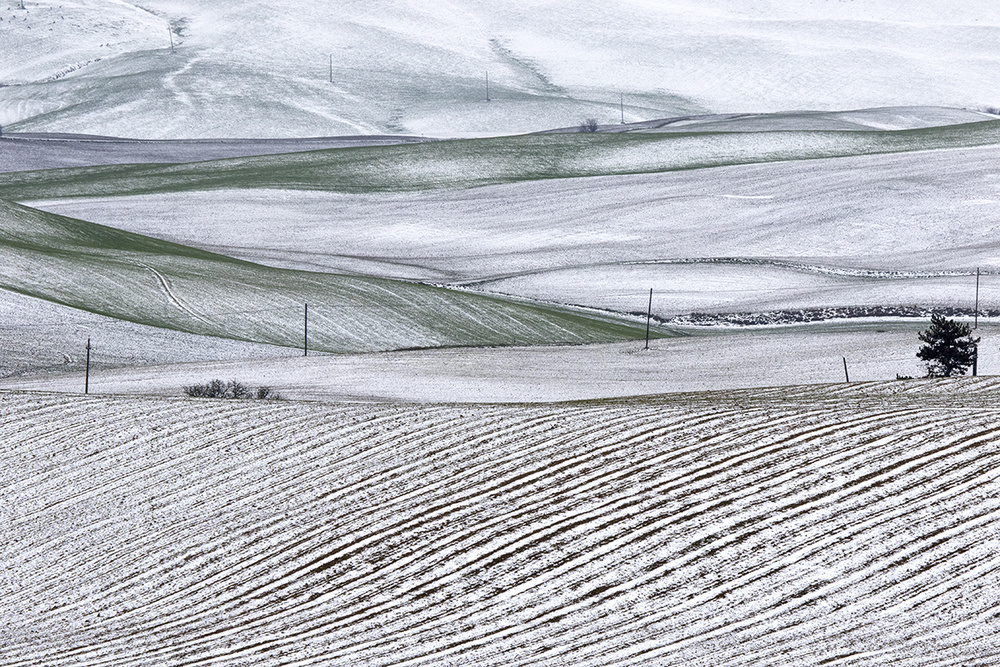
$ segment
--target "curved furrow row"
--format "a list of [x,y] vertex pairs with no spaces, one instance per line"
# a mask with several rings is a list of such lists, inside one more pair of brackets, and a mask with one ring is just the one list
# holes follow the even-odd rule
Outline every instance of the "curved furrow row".
[[[37,497],[56,496],[39,511],[50,512],[58,506],[74,502],[100,491],[106,491],[106,487],[80,481],[92,479],[94,473],[120,476],[120,466],[134,461],[147,467],[171,465],[176,458],[176,444],[185,442],[185,435],[204,436],[210,425],[222,423],[241,423],[254,414],[252,407],[243,404],[223,407],[212,411],[197,411],[194,416],[184,411],[153,423],[162,430],[143,429],[142,425],[148,423],[140,409],[119,414],[112,412],[99,421],[84,416],[52,434],[24,443],[33,447],[38,443],[88,442],[110,437],[115,444],[106,451],[93,446],[88,453],[97,454],[96,458],[79,457],[58,468],[60,476],[51,480],[50,486],[36,486],[31,490]],[[144,459],[160,447],[152,445],[161,440],[164,432],[170,434],[170,446],[164,446],[160,457],[150,462]],[[67,494],[59,491],[79,486],[85,489],[75,494]],[[194,450],[203,450],[207,444],[193,444]],[[201,443],[201,439],[194,437],[192,443]],[[34,514],[28,513],[23,518],[30,518]],[[141,458],[135,457],[137,453],[145,455]]]
[[[87,477],[94,480],[90,489],[83,493],[66,493],[49,504],[49,509],[65,504],[77,515],[85,514],[85,508],[94,505],[94,513],[105,511],[108,496],[128,495],[149,498],[152,505],[154,495],[146,491],[153,489],[168,489],[172,494],[184,487],[176,482],[183,476],[189,485],[188,475],[195,474],[197,464],[206,457],[205,448],[199,447],[180,452],[173,448],[174,455],[166,454],[152,458],[148,463],[140,455],[149,451],[151,441],[156,435],[147,435],[140,439],[130,440],[111,449],[116,452],[113,457],[108,456],[115,464],[104,470],[92,470]],[[79,538],[79,534],[87,529],[85,525],[75,531],[57,537],[45,547],[54,546],[59,542]],[[201,426],[203,430],[211,423],[218,424],[220,415],[215,413],[204,416]],[[262,427],[237,429],[239,435],[263,432]],[[132,457],[116,451],[124,447],[134,449]],[[240,423],[245,414],[236,414],[236,424]],[[89,562],[93,563],[91,555],[79,554]],[[43,487],[37,491],[43,494],[52,493]],[[189,427],[198,420],[188,420]],[[156,502],[162,502],[165,496],[161,495]],[[106,473],[108,477],[101,478],[100,473]],[[21,556],[33,555],[29,551]]]
[[[23,493],[27,488],[38,492],[43,484],[49,484],[53,488],[67,483],[74,469],[84,469],[93,465],[94,461],[86,461],[79,453],[86,448],[88,454],[97,450],[89,437],[93,427],[90,411],[91,401],[83,399],[65,411],[69,414],[60,414],[57,403],[51,411],[39,411],[23,418],[19,415],[7,414],[3,422],[4,442],[10,451],[18,450],[23,455],[16,461],[11,461],[10,471],[17,470],[21,472],[16,479],[10,479],[4,486],[5,494]],[[128,413],[115,416],[108,420],[115,433],[126,429],[134,423],[134,415]]]
[[[851,537],[862,538],[863,534],[858,526],[851,526],[848,536],[842,533],[846,526],[838,530],[834,530],[832,535],[823,535],[804,544],[797,546],[796,552],[800,554],[822,553],[823,549],[829,547],[831,540],[843,540]],[[877,528],[880,524],[886,521],[887,516],[881,515],[862,521],[860,525],[867,529]],[[773,569],[786,567],[783,563],[789,556],[785,554],[776,554],[780,560],[775,561],[773,554],[768,560],[768,562],[777,564],[769,566]],[[897,518],[904,515],[908,512],[907,508],[896,508],[891,513]],[[734,627],[726,625],[718,627],[717,632],[733,633]],[[700,636],[696,638],[688,638],[684,643],[690,644],[696,641],[703,641],[704,637]],[[647,654],[641,654],[637,659],[637,664],[651,657]],[[704,592],[703,596],[713,597],[719,594],[715,592]],[[740,580],[738,577],[726,583],[730,587]],[[679,610],[675,608],[664,612],[674,614]],[[759,577],[759,573],[754,570],[748,575]],[[958,445],[965,446],[965,440],[959,440]],[[977,443],[985,439],[985,437],[977,439]]]
[[126,546],[129,547],[133,546],[134,545],[130,544],[128,545]]
[[[914,514],[965,495],[967,482],[972,482],[971,486],[996,482],[992,464],[945,486],[939,495],[905,500],[906,512],[887,517],[883,510],[881,523],[872,523],[868,532],[874,535],[888,526],[905,527],[911,535],[893,544],[879,544],[876,551],[867,546],[862,554],[852,554],[855,559],[864,554],[862,562],[855,566],[827,557],[802,570],[801,577],[806,580],[817,579],[815,583],[801,585],[802,595],[792,595],[800,612],[813,607],[822,599],[827,613],[806,618],[794,618],[783,622],[797,634],[823,631],[826,635],[841,634],[857,639],[858,631],[871,626],[871,618],[896,618],[886,606],[892,604],[898,594],[936,586],[934,567],[942,562],[940,557],[933,554],[946,540],[939,535],[950,530],[952,539],[961,532],[955,530],[956,520],[950,518],[946,530],[934,524],[925,532],[914,535]],[[767,650],[751,654],[755,664],[779,664],[794,646],[796,638],[775,638],[777,631],[773,628],[761,633],[751,627],[747,631],[757,643],[770,634],[772,641]],[[844,525],[832,529],[833,534],[841,535],[844,544],[868,544],[865,540],[873,535],[845,535],[850,526]],[[980,529],[978,524],[967,525],[972,520],[987,518],[991,521],[996,518],[993,508],[964,521],[967,530]],[[835,568],[838,578],[834,581],[824,581],[818,574]],[[828,616],[831,609],[846,617],[842,622],[846,629]],[[969,550],[967,544],[954,551],[959,557]],[[957,557],[948,564],[955,567],[962,559]]]
[[[409,613],[408,615],[410,615]],[[412,612],[411,611],[411,613],[412,613]]]

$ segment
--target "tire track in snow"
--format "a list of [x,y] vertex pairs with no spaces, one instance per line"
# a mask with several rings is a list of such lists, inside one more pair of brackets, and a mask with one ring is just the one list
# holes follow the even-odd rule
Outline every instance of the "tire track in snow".
[[171,287],[168,279],[161,274],[158,270],[151,266],[141,262],[134,262],[139,266],[151,272],[157,279],[161,289],[171,303],[179,310],[193,318],[207,325],[214,326],[215,323],[199,314],[189,307],[176,295]]

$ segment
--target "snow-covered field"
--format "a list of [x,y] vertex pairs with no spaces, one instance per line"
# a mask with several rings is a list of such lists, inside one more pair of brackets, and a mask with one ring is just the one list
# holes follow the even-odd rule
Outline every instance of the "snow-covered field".
[[612,5],[597,0],[497,3],[475,0],[440,3],[299,0],[294,7],[257,0],[145,0],[140,6],[113,0],[29,0],[22,11],[15,0],[6,0],[0,11],[0,123],[21,131],[55,131],[149,138],[280,136],[286,137],[398,132],[447,136],[522,132],[574,125],[591,116],[606,124],[705,112],[747,113],[799,109],[834,110],[893,105],[932,105],[978,108],[998,105],[1000,11],[984,0],[831,2],[824,0],[743,3],[730,0],[630,0]]
[[[492,402],[531,403],[754,387],[767,387],[844,382],[844,358],[852,382],[891,380],[898,376],[922,377],[926,371],[917,357],[917,333],[927,322],[864,320],[829,324],[816,324],[768,328],[717,330],[679,329],[683,336],[652,340],[647,351],[642,341],[595,345],[434,349],[346,355],[302,355],[290,349],[263,359],[261,352],[234,359],[235,353],[208,362],[200,340],[133,339],[130,345],[140,352],[159,345],[160,365],[120,357],[121,336],[136,334],[108,323],[94,339],[94,364],[89,380],[91,393],[180,396],[184,387],[216,378],[272,387],[286,398],[327,401],[384,401],[473,403]],[[80,356],[74,362],[40,376],[37,371],[0,380],[2,388],[79,393],[85,388]],[[984,343],[980,348],[979,370],[984,375],[1000,375],[1000,347]],[[78,331],[74,337],[49,338],[49,347],[78,355],[84,339]],[[978,333],[986,341],[996,340],[1000,330],[995,322],[980,322]],[[7,341],[14,351],[23,348],[22,340]]]
[[245,156],[274,154],[359,146],[380,146],[417,141],[422,139],[397,135],[325,137],[321,138],[198,140],[141,140],[66,134],[9,134],[0,145],[0,173],[96,165],[155,163],[182,163]]
[[0,351],[0,378],[24,375],[37,379],[48,376],[84,370],[86,356],[85,347],[88,339],[92,340],[92,368],[94,372],[104,368],[143,367],[151,364],[208,363],[226,360],[261,360],[302,353],[288,348],[210,336],[201,336],[109,317],[0,289]]
[[791,391],[749,391],[547,406],[426,406],[221,402],[176,399],[76,397],[0,392],[0,511],[3,515],[0,660],[5,665],[582,665],[989,665],[1000,657],[996,625],[1000,588],[997,419],[998,382],[895,382]]
[[65,198],[30,201],[34,207],[274,266],[461,284],[470,288],[627,312],[645,310],[649,289],[654,287],[653,313],[664,318],[691,312],[730,312],[869,305],[974,306],[976,267],[982,268],[981,307],[1000,308],[996,279],[1000,268],[1000,181],[989,166],[1000,160],[1000,148],[988,147],[758,164],[651,174],[538,180],[486,187],[399,193],[352,194],[286,190],[221,190],[118,197]]
[[128,321],[193,333],[275,345],[302,347],[308,323],[310,346],[333,353],[428,347],[510,344],[517,341],[529,344],[604,342],[642,338],[646,333],[637,320],[543,304],[529,303],[424,284],[379,278],[275,269],[0,201],[0,286],[6,289]]
[[[897,129],[961,118],[940,109],[887,110],[797,117],[799,123],[851,122],[865,131],[828,130],[823,137],[905,152],[775,161],[764,147],[773,137],[792,147],[814,132],[791,129],[793,115],[769,116],[781,131],[747,127],[730,134],[694,133],[660,152],[693,163],[726,145],[751,147],[754,164],[606,176],[552,178],[550,174],[488,186],[433,185],[438,166],[446,178],[465,178],[463,160],[490,165],[484,146],[505,146],[508,168],[535,174],[518,156],[568,165],[603,159],[629,164],[636,144],[567,142],[439,142],[433,146],[366,147],[165,167],[101,168],[8,175],[7,193],[56,192],[63,196],[26,200],[31,207],[148,236],[127,241],[92,225],[11,205],[4,272],[7,287],[98,313],[184,331],[294,347],[302,344],[302,303],[312,303],[312,349],[343,351],[483,344],[509,346],[551,342],[596,342],[621,339],[619,334],[573,332],[545,315],[510,304],[476,316],[476,331],[456,332],[453,318],[477,291],[632,314],[643,313],[652,287],[654,316],[666,321],[693,313],[749,313],[742,321],[793,320],[799,310],[833,315],[957,308],[971,314],[975,301],[975,268],[981,268],[980,308],[997,309],[998,255],[996,217],[1000,186],[987,166],[998,158],[996,145],[961,147],[963,141],[992,142],[992,122],[944,128],[954,147],[918,151],[926,135]],[[327,374],[283,362],[246,369],[297,396],[469,400],[543,400],[832,380],[841,356],[871,358],[857,379],[917,375],[913,335],[925,322],[912,319],[905,338],[873,345],[870,339],[884,324],[864,319],[827,339],[824,326],[723,337],[732,359],[713,367],[703,351],[719,344],[675,341],[673,372],[664,377],[638,363],[626,373],[614,346],[562,352],[455,351],[456,366],[471,365],[471,379],[456,382],[444,356],[414,354],[399,373],[383,357],[339,359]],[[371,192],[337,192],[338,183],[366,160],[369,155],[404,179],[401,193],[386,185]],[[126,369],[105,390],[175,392],[185,371],[163,370],[133,378]],[[425,285],[382,281],[387,278],[461,286],[437,302]],[[408,295],[388,310],[366,296],[372,288]],[[24,361],[5,365],[5,375],[30,372],[25,345],[15,345]],[[150,352],[142,363],[208,360]],[[253,267],[199,254],[195,247],[254,262]],[[241,367],[229,353],[220,355],[219,375]],[[63,332],[56,347],[78,349],[78,337]],[[49,370],[59,355],[49,354],[35,367]],[[561,362],[572,368],[557,388]],[[105,366],[123,366],[126,358],[111,356]],[[759,116],[717,122],[760,123]],[[668,150],[679,145],[691,154],[680,158]],[[153,238],[185,244],[166,249]],[[129,194],[162,187],[163,194]],[[505,319],[517,310],[521,324]],[[575,158],[553,147],[569,147]]]

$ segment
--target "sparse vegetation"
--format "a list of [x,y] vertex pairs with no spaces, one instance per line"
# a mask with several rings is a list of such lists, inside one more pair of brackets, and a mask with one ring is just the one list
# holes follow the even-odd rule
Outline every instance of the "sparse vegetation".
[[269,386],[262,386],[252,389],[247,385],[236,380],[225,382],[219,379],[213,379],[207,383],[184,386],[183,391],[187,396],[200,398],[243,399],[279,400],[283,398]]
[[972,330],[970,325],[946,318],[942,315],[934,314],[931,319],[931,324],[928,329],[918,334],[919,340],[925,343],[918,351],[917,356],[926,363],[928,377],[949,377],[953,375],[964,375],[968,367],[974,363],[976,348],[980,338],[972,338]]
[[579,127],[579,131],[593,133],[597,131],[598,127],[598,121],[594,118],[587,118]]

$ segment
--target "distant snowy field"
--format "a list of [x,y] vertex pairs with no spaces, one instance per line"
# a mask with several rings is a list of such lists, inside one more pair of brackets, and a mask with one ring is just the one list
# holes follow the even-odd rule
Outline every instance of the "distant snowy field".
[[0,10],[0,123],[21,131],[60,131],[149,138],[232,137],[281,137],[398,132],[443,136],[501,134],[575,125],[588,116],[608,124],[695,113],[849,109],[892,105],[997,106],[1000,83],[1000,9],[985,0],[832,2],[824,0],[740,3],[729,0],[627,0],[612,6],[597,0],[503,3],[467,0],[445,4],[398,0],[390,3],[302,1],[291,6],[255,0],[224,0],[203,4],[188,0],[149,0],[140,6],[109,0],[28,0],[23,11],[10,0]]
[[981,307],[1000,308],[1000,180],[989,166],[1000,160],[1000,148],[979,148],[771,163],[655,174],[547,180],[477,188],[408,193],[348,194],[262,190],[230,190],[122,197],[65,199],[30,202],[38,208],[276,266],[346,272],[465,285],[469,288],[620,311],[645,311],[650,287],[654,289],[653,314],[666,318],[692,312],[731,312],[870,305],[974,306],[976,267],[982,270]]

